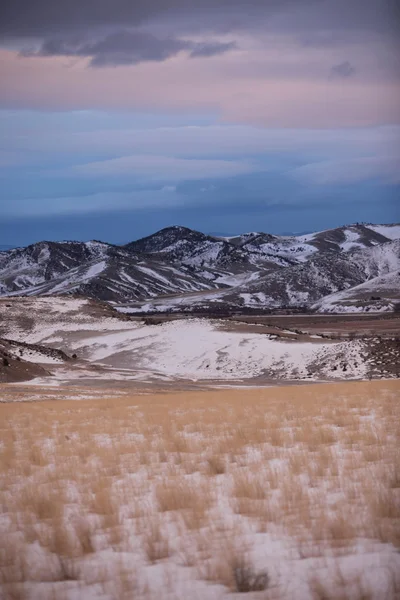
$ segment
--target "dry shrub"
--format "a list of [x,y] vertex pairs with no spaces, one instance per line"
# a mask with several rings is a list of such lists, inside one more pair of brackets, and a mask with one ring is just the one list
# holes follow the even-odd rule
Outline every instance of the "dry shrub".
[[182,479],[173,479],[169,480],[165,479],[156,485],[155,490],[155,494],[158,507],[161,512],[176,511],[191,509],[198,509],[203,507],[205,511],[209,506],[211,501],[210,494],[210,488],[204,481],[200,484],[190,483],[186,480]]
[[47,533],[40,538],[40,543],[50,551],[60,557],[69,558],[75,558],[87,554],[93,553],[95,550],[92,543],[92,536],[93,530],[84,517],[80,517],[72,523],[62,518],[53,519]]
[[249,517],[255,520],[258,524],[259,531],[266,531],[269,523],[279,522],[281,515],[278,507],[270,501],[266,500],[256,500],[243,497],[235,499],[233,506],[235,513],[240,515]]
[[398,488],[390,489],[386,489],[382,486],[373,494],[370,493],[367,501],[369,502],[368,529],[371,537],[375,537],[383,543],[392,543],[395,547],[400,548],[400,496]]
[[271,490],[275,490],[279,488],[280,482],[281,480],[281,476],[277,468],[272,467],[268,465],[265,469],[265,478],[268,483],[269,487]]
[[179,548],[179,553],[183,566],[194,566],[198,567],[205,561],[211,558],[213,552],[212,548],[211,539],[212,533],[206,528],[192,531],[188,536],[184,529],[181,532]]
[[191,442],[185,434],[169,431],[165,433],[165,439],[166,449],[171,453],[187,453],[192,451],[192,447]]
[[351,517],[347,518],[341,514],[337,514],[331,515],[326,512],[322,512],[313,521],[311,527],[311,531],[314,541],[318,543],[322,543],[324,548],[334,548],[345,547],[353,543],[356,532],[351,520]]
[[20,583],[26,580],[28,575],[25,562],[25,545],[22,540],[10,535],[4,535],[3,533],[0,543],[0,585],[4,586],[8,584]]
[[206,560],[200,568],[200,576],[206,580],[221,584],[228,588],[233,592],[244,593],[263,591],[267,589],[270,583],[270,578],[266,570],[260,571],[254,568],[249,559],[246,552],[233,544],[229,543],[220,549],[217,556],[213,555],[209,560]]
[[317,477],[329,479],[339,474],[338,458],[331,447],[322,446],[314,453],[312,459],[309,458],[308,472],[310,477]]
[[27,586],[22,583],[18,583],[14,582],[15,583],[9,583],[5,584],[2,588],[2,596],[1,596],[3,600],[27,600],[28,596]]
[[294,442],[303,444],[307,446],[308,450],[313,452],[317,450],[322,446],[335,444],[337,440],[335,430],[331,427],[315,419],[314,420],[305,422],[301,427],[297,427],[294,431]]
[[312,600],[372,600],[373,594],[362,580],[361,575],[354,575],[349,578],[343,575],[339,567],[336,567],[336,571],[332,581],[328,583],[325,578],[323,580],[317,576],[312,576],[309,582],[309,587]]
[[8,470],[14,467],[17,459],[16,446],[11,438],[7,440],[3,439],[3,443],[0,447],[0,473],[4,473]]
[[29,512],[34,514],[38,520],[43,520],[50,519],[61,516],[63,513],[65,499],[52,491],[48,490],[47,486],[36,486],[32,483],[27,483],[22,489],[17,498],[17,505],[20,511]]
[[111,516],[115,514],[118,510],[118,508],[114,500],[112,490],[112,480],[106,476],[97,480],[94,487],[92,487],[94,495],[91,504],[91,509],[96,513],[100,515]]
[[397,461],[393,467],[389,469],[388,478],[388,486],[393,489],[400,489],[400,456],[399,458],[398,456]]
[[382,487],[371,496],[370,503],[370,510],[374,519],[400,519],[400,495],[397,489],[385,489]]
[[95,548],[93,540],[95,531],[95,527],[91,523],[88,517],[80,517],[74,521],[74,528],[77,539],[79,543],[80,549],[82,555],[90,554],[95,552]]
[[259,476],[256,475],[247,471],[240,470],[235,472],[233,475],[233,488],[232,493],[237,498],[246,498],[254,500],[263,500],[267,498],[269,494],[268,487],[266,481]]
[[207,460],[207,465],[209,474],[214,475],[220,475],[226,473],[226,462],[225,457],[220,455],[215,454],[208,457]]
[[268,429],[267,434],[267,440],[272,446],[276,447],[280,447],[284,446],[287,440],[288,433],[277,427],[276,428]]
[[30,461],[33,465],[37,466],[42,467],[46,466],[49,462],[41,447],[37,444],[35,444],[31,447],[30,454]]
[[170,547],[168,538],[163,531],[161,519],[157,514],[146,517],[144,524],[141,525],[142,533],[143,545],[147,559],[150,563],[154,563],[158,561],[170,557]]
[[105,596],[114,600],[128,600],[139,599],[143,600],[148,599],[150,600],[155,597],[150,593],[147,583],[142,583],[139,571],[136,565],[127,560],[120,556],[114,563],[115,568],[110,576],[100,583]]
[[257,592],[266,590],[269,584],[270,579],[268,573],[265,571],[256,571],[251,567],[243,563],[239,560],[233,567],[233,574],[235,585],[235,591],[242,593]]
[[283,478],[279,487],[280,496],[279,505],[282,512],[287,515],[298,513],[302,519],[309,514],[310,502],[310,498],[306,488],[304,486],[298,479],[292,478],[289,473],[287,476]]
[[[308,471],[310,462],[310,457],[308,453],[302,449],[296,448],[290,452],[288,459],[290,471],[292,475],[299,475]],[[273,488],[276,489],[277,485]]]
[[383,450],[381,446],[377,445],[370,445],[363,447],[362,452],[363,457],[366,462],[368,462],[372,463],[381,461],[383,457]]
[[73,559],[69,557],[63,556],[59,556],[59,580],[64,581],[78,581],[80,578],[81,570],[79,564]]

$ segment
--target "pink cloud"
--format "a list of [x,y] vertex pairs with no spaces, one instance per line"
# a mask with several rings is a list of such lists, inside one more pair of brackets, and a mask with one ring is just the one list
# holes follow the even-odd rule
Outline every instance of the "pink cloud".
[[398,122],[400,117],[399,96],[399,85],[389,80],[377,86],[375,81],[355,78],[332,84],[329,79],[318,75],[318,68],[308,77],[299,57],[298,77],[282,65],[282,75],[278,77],[276,66],[267,64],[262,71],[258,68],[260,57],[256,50],[211,58],[191,60],[178,56],[161,63],[141,64],[134,67],[95,69],[87,68],[87,61],[61,58],[20,58],[15,52],[2,50],[0,54],[0,74],[1,80],[0,103],[3,107],[57,110],[87,109],[173,111],[214,111],[220,114],[221,120],[257,124],[273,127],[324,127],[365,126]]

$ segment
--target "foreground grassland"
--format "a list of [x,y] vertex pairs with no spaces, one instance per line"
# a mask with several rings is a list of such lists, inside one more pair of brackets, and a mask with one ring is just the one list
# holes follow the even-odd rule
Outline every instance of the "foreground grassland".
[[375,382],[173,394],[74,401],[63,400],[0,405],[0,599],[53,599],[216,599],[230,597],[313,600],[390,600],[400,597],[400,385],[397,381]]

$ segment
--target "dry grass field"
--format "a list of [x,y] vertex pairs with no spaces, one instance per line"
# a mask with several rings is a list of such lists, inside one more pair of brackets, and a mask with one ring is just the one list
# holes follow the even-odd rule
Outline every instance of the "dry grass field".
[[139,599],[202,600],[239,597],[268,599],[323,600],[391,600],[400,597],[400,384],[395,381],[255,389],[241,389],[71,401],[66,400],[0,404],[0,598],[44,600]]

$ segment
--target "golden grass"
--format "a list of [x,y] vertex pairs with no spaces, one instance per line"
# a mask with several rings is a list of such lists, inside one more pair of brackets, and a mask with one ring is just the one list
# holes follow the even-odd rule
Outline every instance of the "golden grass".
[[[145,578],[145,570],[171,564],[191,566],[202,580],[221,584],[232,592],[271,588],[270,566],[258,569],[248,555],[244,532],[254,535],[254,543],[262,546],[264,539],[280,540],[300,558],[326,559],[351,553],[359,539],[400,547],[400,424],[399,383],[392,381],[160,395],[74,401],[63,400],[0,405],[0,527],[0,591],[7,597],[28,597],[24,586],[43,581],[52,582],[43,593],[43,599],[63,596],[60,582],[81,586],[99,584],[107,595],[123,598],[162,597]],[[337,598],[330,583],[313,578],[309,598]],[[102,566],[95,562],[102,551],[108,557]],[[171,570],[166,585],[173,588],[175,580]],[[354,587],[367,593],[362,579]],[[344,583],[337,597],[347,598]],[[284,585],[277,597],[285,598]]]

